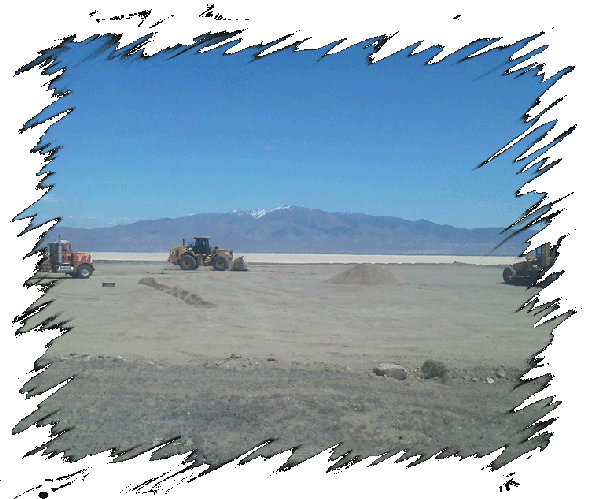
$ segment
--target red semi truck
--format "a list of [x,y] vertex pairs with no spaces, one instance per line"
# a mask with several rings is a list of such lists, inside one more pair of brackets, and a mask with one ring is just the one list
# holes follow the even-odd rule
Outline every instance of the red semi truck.
[[42,262],[41,271],[57,273],[65,273],[78,278],[89,278],[92,274],[94,270],[93,264],[91,258],[91,254],[84,252],[77,252],[72,250],[72,246],[70,242],[66,240],[58,240],[60,241],[48,244],[49,256]]

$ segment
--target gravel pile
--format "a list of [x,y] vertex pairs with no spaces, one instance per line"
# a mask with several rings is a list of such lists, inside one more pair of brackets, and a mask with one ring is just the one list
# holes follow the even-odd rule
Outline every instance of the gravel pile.
[[375,264],[364,263],[357,264],[324,282],[334,284],[347,284],[370,285],[401,285],[406,283],[397,277],[382,264],[379,265]]

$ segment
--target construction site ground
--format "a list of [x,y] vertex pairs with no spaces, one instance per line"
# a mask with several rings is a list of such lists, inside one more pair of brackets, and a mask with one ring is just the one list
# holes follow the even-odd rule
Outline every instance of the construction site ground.
[[[526,451],[547,444],[543,438],[532,439],[534,422],[554,408],[545,402],[510,412],[545,383],[544,378],[519,386],[518,377],[529,368],[529,359],[549,343],[555,322],[533,328],[540,316],[518,308],[537,291],[502,283],[501,267],[469,265],[381,265],[351,273],[351,264],[253,264],[247,272],[218,272],[207,267],[187,272],[164,262],[96,262],[93,277],[84,280],[61,276],[39,303],[55,300],[26,323],[25,331],[60,313],[50,324],[65,321],[72,329],[55,340],[39,363],[50,365],[25,385],[25,392],[35,395],[74,375],[74,379],[41,403],[39,410],[15,425],[18,432],[35,423],[54,424],[54,433],[69,429],[49,443],[45,452],[61,452],[73,459],[115,448],[122,460],[173,440],[154,454],[156,458],[189,452],[196,463],[220,465],[243,454],[263,442],[273,440],[257,453],[265,456],[296,447],[288,464],[295,464],[338,443],[337,456],[346,454],[343,461],[410,448],[410,454],[430,455],[444,449],[462,456],[483,455],[508,445],[496,464],[502,464]],[[419,367],[428,359],[444,362],[450,369],[448,380],[424,378]],[[406,367],[408,375],[404,381],[375,375],[373,369],[384,361]],[[360,283],[364,273],[370,284]]]

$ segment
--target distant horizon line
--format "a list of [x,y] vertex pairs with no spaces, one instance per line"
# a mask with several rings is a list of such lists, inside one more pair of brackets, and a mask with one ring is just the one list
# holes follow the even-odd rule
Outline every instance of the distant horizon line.
[[[351,256],[394,257],[405,257],[409,258],[413,257],[430,258],[451,258],[455,257],[464,258],[508,258],[512,255],[500,255],[496,256],[488,255],[465,255],[435,254],[413,253],[396,254],[384,253],[300,253],[263,252],[243,252],[249,255],[278,255],[301,256],[324,256],[328,257],[337,256]],[[161,255],[162,253],[169,254],[169,250],[159,251],[130,251],[108,250],[94,251],[93,254],[112,254],[110,253],[126,254]],[[233,253],[239,253],[237,250]]]

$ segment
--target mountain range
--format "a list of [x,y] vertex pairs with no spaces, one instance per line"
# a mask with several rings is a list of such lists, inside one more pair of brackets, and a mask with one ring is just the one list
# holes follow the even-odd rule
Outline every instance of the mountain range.
[[182,217],[140,221],[111,227],[89,229],[66,227],[59,224],[50,230],[44,242],[56,240],[59,236],[72,242],[75,250],[92,252],[168,252],[171,247],[182,244],[183,237],[188,243],[195,236],[211,236],[211,245],[234,250],[235,254],[250,253],[289,253],[350,254],[446,255],[475,256],[490,254],[494,256],[518,256],[527,246],[525,241],[532,235],[532,231],[514,237],[493,251],[505,238],[501,228],[464,229],[423,220],[411,221],[389,216],[374,216],[357,213],[329,213],[316,209],[310,209],[294,206],[284,206],[270,210],[234,211],[226,213],[199,214]]

